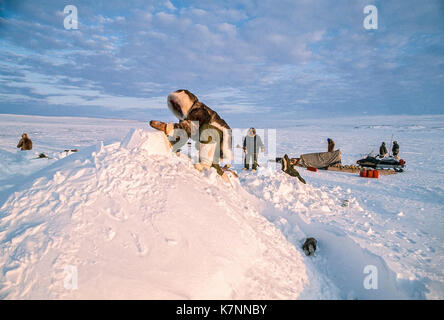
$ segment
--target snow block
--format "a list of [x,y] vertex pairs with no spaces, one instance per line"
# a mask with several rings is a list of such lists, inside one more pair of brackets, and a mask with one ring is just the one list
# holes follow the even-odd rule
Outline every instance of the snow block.
[[157,131],[155,132],[147,130],[141,129],[131,129],[125,138],[122,142],[121,146],[125,148],[130,150],[135,149],[140,149],[146,151],[147,155],[162,155],[166,156],[170,154],[172,149],[167,137],[163,132]]
[[234,299],[256,300],[263,299],[295,299],[303,295],[311,279],[300,251],[261,213],[263,201],[246,192],[240,184],[231,186],[226,183],[212,169],[199,175],[190,158],[172,155],[167,138],[163,132],[142,129],[130,131],[123,142],[106,145],[100,144],[38,173],[27,181],[25,190],[16,192],[2,206],[0,216],[0,299],[219,299],[223,300]]

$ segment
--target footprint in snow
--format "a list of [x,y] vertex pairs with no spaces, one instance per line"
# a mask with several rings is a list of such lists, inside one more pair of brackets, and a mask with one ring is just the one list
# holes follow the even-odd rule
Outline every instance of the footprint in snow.
[[105,229],[105,239],[109,241],[113,240],[116,234],[116,233],[111,227]]
[[115,211],[110,209],[111,208],[108,208],[105,210],[109,217],[115,220],[120,222],[127,219],[128,217],[124,214],[122,210],[118,210],[116,213]]
[[175,239],[169,238],[165,238],[165,242],[166,241],[168,245],[173,246],[177,245],[177,241]]
[[147,252],[147,250],[145,246],[140,240],[139,236],[137,234],[133,233],[131,233],[131,235],[134,241],[134,245],[135,245],[137,249],[137,253],[140,255],[145,255]]

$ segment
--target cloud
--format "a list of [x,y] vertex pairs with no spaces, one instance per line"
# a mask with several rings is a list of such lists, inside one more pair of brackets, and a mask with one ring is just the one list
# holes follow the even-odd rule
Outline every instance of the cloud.
[[[63,29],[63,4],[48,0],[41,0],[38,5],[34,2],[3,1],[0,25],[0,91],[4,105],[23,101],[62,105],[99,106],[110,109],[150,109],[157,106],[170,91],[187,87],[228,113],[245,116],[245,122],[255,113],[285,114],[292,111],[309,115],[338,113],[347,114],[365,112],[382,113],[421,112],[419,105],[429,112],[442,113],[444,56],[444,12],[442,2],[433,0],[419,6],[416,1],[390,2],[374,0],[342,1],[259,1],[192,1],[188,2],[143,0],[109,1],[71,1],[78,9],[79,30]],[[363,7],[374,3],[379,9],[379,30],[364,30],[362,23],[364,18]]]
[[165,3],[165,5],[168,9],[173,10],[177,10],[177,8],[170,2],[172,1],[166,0]]
[[232,36],[235,36],[237,32],[237,29],[235,25],[224,22],[225,23],[218,24],[217,26],[218,30],[219,30],[228,34]]

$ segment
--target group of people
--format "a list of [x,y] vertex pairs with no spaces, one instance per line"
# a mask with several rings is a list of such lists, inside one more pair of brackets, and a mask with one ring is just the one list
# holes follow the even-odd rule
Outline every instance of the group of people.
[[[180,89],[169,94],[167,100],[168,109],[178,118],[179,122],[174,123],[170,123],[154,120],[150,121],[150,126],[157,130],[164,132],[167,136],[173,148],[177,150],[186,143],[189,138],[196,140],[197,145],[199,149],[199,162],[194,165],[196,169],[200,171],[215,168],[219,175],[226,179],[225,171],[220,166],[220,162],[232,158],[231,147],[231,129],[227,123],[213,110],[203,103],[199,101],[195,95],[189,91],[184,89]],[[242,148],[245,155],[244,160],[244,170],[249,170],[251,165],[252,171],[256,171],[258,166],[258,156],[259,152],[265,152],[265,147],[262,140],[254,128],[250,128],[247,135],[244,139]],[[305,181],[300,175],[287,155],[285,155],[281,162],[283,171],[292,176],[297,177],[303,184]],[[335,144],[333,140],[328,137],[328,151],[333,153]],[[194,127],[198,123],[199,135],[191,135]],[[219,144],[219,148],[214,146]]]
[[[180,89],[169,94],[167,100],[168,109],[177,117],[179,121],[175,123],[170,123],[154,120],[150,121],[150,126],[157,130],[164,132],[167,136],[174,150],[178,150],[186,143],[189,138],[196,140],[196,145],[199,150],[199,162],[194,165],[196,169],[200,171],[215,168],[219,175],[226,178],[224,168],[228,168],[227,166],[220,168],[220,162],[225,161],[229,161],[232,159],[231,140],[231,128],[216,112],[200,101],[194,94],[189,91],[184,89]],[[249,170],[251,165],[252,171],[256,171],[258,166],[258,156],[259,152],[265,152],[265,147],[262,140],[254,128],[250,128],[247,135],[244,139],[242,148],[245,155],[244,160],[244,170]],[[282,170],[292,176],[298,177],[301,182],[305,183],[305,179],[302,179],[287,155],[282,158]],[[328,137],[328,152],[333,152],[335,145],[334,141]],[[399,146],[395,140],[392,151],[395,158],[399,152]],[[384,156],[387,152],[384,142],[379,154]],[[199,133],[198,135],[192,134],[197,122]]]
[[[397,159],[399,158],[399,145],[397,141],[395,141],[393,142],[392,153],[394,158]],[[382,158],[386,157],[387,153],[388,153],[385,142],[382,142],[382,143],[379,149],[379,157]]]

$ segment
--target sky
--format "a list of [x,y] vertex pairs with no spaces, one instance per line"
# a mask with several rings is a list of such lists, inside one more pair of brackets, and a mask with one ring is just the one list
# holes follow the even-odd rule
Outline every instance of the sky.
[[[189,89],[203,102],[215,110],[229,123],[286,126],[296,119],[323,117],[398,114],[444,114],[444,0],[337,0],[239,0],[235,1],[129,0],[61,1],[51,0],[0,0],[0,113],[105,117],[145,120],[156,119],[174,120],[165,102],[169,92],[179,89]],[[64,13],[66,4],[77,7],[78,29],[66,29],[64,22],[70,12]],[[377,29],[366,29],[364,7],[374,5],[377,9]]]

